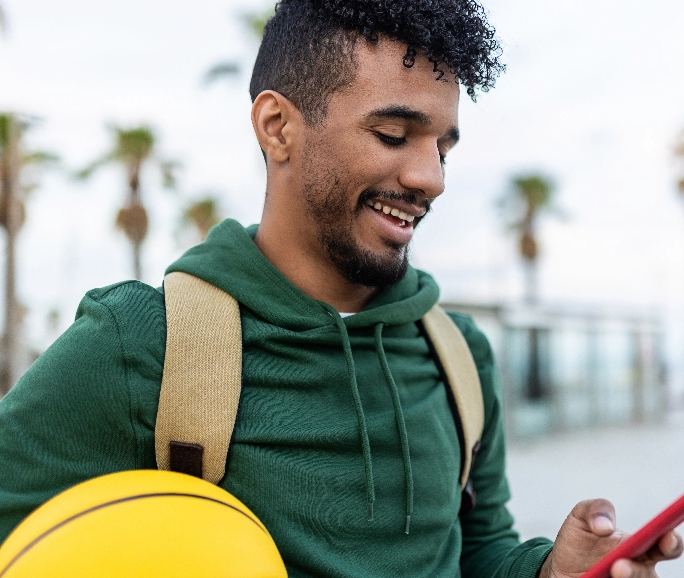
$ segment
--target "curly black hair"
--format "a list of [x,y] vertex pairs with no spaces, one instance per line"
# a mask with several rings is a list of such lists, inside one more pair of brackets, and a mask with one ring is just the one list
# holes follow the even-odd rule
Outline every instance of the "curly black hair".
[[255,64],[250,85],[252,101],[264,90],[274,90],[286,96],[300,111],[308,123],[315,124],[325,119],[330,96],[353,81],[356,68],[354,46],[359,37],[376,44],[381,36],[407,43],[407,52],[403,59],[404,67],[412,67],[419,50],[433,63],[437,79],[443,79],[446,69],[465,87],[470,97],[475,101],[477,87],[485,93],[491,88],[504,67],[500,60],[501,49],[492,26],[487,22],[485,9],[475,0],[279,0],[275,13],[266,25],[262,42]]

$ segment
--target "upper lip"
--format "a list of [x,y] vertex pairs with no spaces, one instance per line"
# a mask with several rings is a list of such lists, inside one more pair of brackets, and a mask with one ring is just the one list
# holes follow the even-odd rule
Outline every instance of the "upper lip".
[[422,218],[427,212],[425,208],[398,200],[388,200],[380,198],[371,198],[370,200],[374,205],[376,202],[394,208],[416,218]]

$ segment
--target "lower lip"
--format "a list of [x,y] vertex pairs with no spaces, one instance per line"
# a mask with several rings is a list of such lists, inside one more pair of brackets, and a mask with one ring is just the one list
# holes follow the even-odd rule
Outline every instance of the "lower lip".
[[385,239],[396,245],[407,245],[411,240],[414,232],[413,223],[407,222],[403,227],[398,223],[398,219],[389,215],[385,215],[382,211],[378,211],[365,204],[364,207],[371,217]]

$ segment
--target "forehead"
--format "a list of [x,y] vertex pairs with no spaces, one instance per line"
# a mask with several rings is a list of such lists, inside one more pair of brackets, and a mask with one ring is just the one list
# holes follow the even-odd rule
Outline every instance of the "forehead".
[[357,41],[355,52],[357,67],[355,79],[347,88],[333,96],[330,103],[329,114],[342,113],[348,118],[364,116],[372,111],[394,106],[406,107],[418,110],[429,116],[435,124],[457,126],[457,119],[459,95],[459,86],[452,75],[447,69],[442,79],[437,80],[439,73],[434,71],[434,65],[423,55],[419,53],[415,58],[415,64],[409,69],[402,63],[407,51],[407,43],[381,38],[377,44],[371,44],[362,38]]

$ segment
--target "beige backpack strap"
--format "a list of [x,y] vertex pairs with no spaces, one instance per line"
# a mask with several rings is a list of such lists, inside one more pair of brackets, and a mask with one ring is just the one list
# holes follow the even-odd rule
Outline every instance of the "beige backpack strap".
[[236,418],[241,388],[242,362],[242,339],[239,303],[230,295],[197,277],[181,272],[172,272],[165,277],[164,285],[167,325],[166,351],[155,432],[155,448],[158,468],[192,474],[216,484],[224,477],[228,449]]
[[469,479],[473,458],[479,447],[484,425],[484,407],[478,371],[467,343],[458,327],[441,307],[435,305],[422,319],[424,327],[441,363],[453,394],[462,427],[465,449],[460,482],[461,488],[465,489]]

